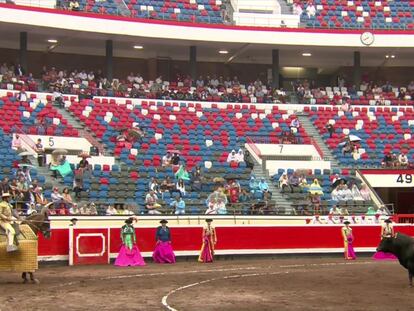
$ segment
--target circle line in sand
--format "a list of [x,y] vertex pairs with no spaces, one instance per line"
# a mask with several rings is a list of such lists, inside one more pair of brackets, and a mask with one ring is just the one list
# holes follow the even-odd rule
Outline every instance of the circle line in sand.
[[[288,274],[293,271],[276,271],[278,272],[250,273],[242,274],[226,276],[217,278],[213,278],[185,285],[169,291],[166,295],[162,297],[161,302],[166,309],[170,311],[179,311],[168,304],[168,298],[175,293],[189,288],[201,285],[206,283],[210,283],[219,280],[223,280],[236,278],[249,277],[271,275],[275,275]],[[289,268],[295,268],[318,267],[322,267],[344,265],[366,265],[375,263],[366,261],[364,262],[354,262],[332,263],[311,264],[289,265],[281,265],[277,267],[282,269]],[[301,271],[306,272],[310,270],[305,269],[299,269],[293,272],[299,272]],[[268,267],[270,270],[271,266]],[[239,270],[244,270],[243,268]]]

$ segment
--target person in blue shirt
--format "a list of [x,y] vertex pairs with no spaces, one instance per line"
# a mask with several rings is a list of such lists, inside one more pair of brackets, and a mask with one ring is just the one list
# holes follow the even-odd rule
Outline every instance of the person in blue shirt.
[[185,203],[181,196],[177,195],[175,199],[175,200],[170,203],[170,206],[174,208],[175,212],[174,211],[175,215],[181,215],[185,214]]
[[259,183],[259,187],[260,191],[264,192],[262,193],[266,193],[269,192],[270,193],[268,184],[267,183],[264,178],[262,178]]
[[165,219],[160,221],[161,226],[158,227],[156,231],[156,246],[152,256],[155,263],[175,263],[175,255],[172,248],[171,241],[171,237],[170,228],[165,225],[169,222]]

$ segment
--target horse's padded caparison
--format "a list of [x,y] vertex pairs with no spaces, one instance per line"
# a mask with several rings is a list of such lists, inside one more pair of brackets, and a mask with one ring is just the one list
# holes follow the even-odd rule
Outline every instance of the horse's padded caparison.
[[20,225],[20,234],[18,235],[19,247],[18,251],[12,252],[7,252],[6,248],[7,244],[7,240],[6,236],[0,235],[0,271],[19,272],[33,272],[38,269],[38,263],[37,259],[38,253],[38,246],[37,237],[32,230],[28,225],[22,224],[24,225]]

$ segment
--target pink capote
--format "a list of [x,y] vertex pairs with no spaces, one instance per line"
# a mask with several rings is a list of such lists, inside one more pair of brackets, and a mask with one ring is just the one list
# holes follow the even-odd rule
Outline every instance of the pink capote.
[[372,257],[372,259],[380,261],[381,260],[397,260],[397,257],[391,253],[389,253],[378,251],[380,252],[376,252]]
[[175,255],[172,248],[171,243],[167,241],[166,242],[160,241],[156,244],[156,246],[152,256],[155,263],[167,263],[171,264],[176,262]]
[[206,236],[204,239],[204,243],[203,243],[199,258],[200,263],[201,262],[208,263],[213,262],[213,249],[212,249],[209,237]]
[[145,262],[139,251],[138,246],[134,245],[131,250],[124,245],[122,245],[118,255],[115,261],[114,265],[123,267],[130,266],[144,266]]

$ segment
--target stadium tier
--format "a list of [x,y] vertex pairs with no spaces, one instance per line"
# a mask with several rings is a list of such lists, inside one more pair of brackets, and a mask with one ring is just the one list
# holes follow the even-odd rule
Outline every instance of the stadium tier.
[[[301,21],[306,27],[315,28],[332,28],[355,29],[414,29],[414,1],[379,1],[357,0],[353,1],[343,0],[330,0],[294,1],[301,4],[303,8],[303,12],[301,15]],[[315,9],[310,13],[306,10],[311,4]]]
[[[414,141],[412,137],[413,131],[413,119],[414,117],[412,108],[382,107],[353,107],[351,111],[345,112],[336,107],[305,107],[305,111],[309,112],[310,118],[319,131],[322,136],[329,147],[344,166],[349,167],[381,167],[384,156],[390,153],[394,153],[397,155],[403,153],[412,161],[414,154]],[[355,135],[357,138],[358,150],[356,154],[352,152],[342,153],[343,145],[340,144],[350,135]],[[328,123],[332,124],[334,128],[334,132],[331,138],[326,127]]]
[[[101,14],[118,15],[126,15],[131,17],[155,19],[187,22],[206,23],[218,24],[223,23],[221,8],[222,4],[222,0],[179,0],[175,1],[155,0],[127,0],[122,2],[113,0],[102,1],[88,0],[80,0],[79,7],[73,8],[77,11],[83,11]],[[60,6],[64,8],[68,8],[68,3],[61,2]]]

